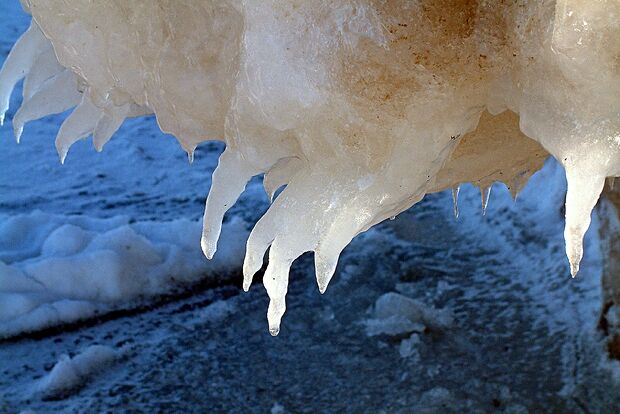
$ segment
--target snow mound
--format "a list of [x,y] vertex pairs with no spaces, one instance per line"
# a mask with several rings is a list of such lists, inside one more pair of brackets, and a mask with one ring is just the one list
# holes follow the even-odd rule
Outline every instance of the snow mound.
[[437,309],[433,307],[395,292],[389,292],[379,297],[375,303],[373,313],[373,318],[366,321],[366,331],[369,336],[382,335],[397,336],[414,332],[422,333],[427,328],[439,330],[444,330],[454,326],[454,318],[449,310],[445,309]]
[[107,346],[99,345],[94,345],[87,348],[82,352],[72,358],[64,354],[60,356],[59,361],[55,364],[50,373],[41,380],[39,386],[39,390],[42,394],[44,399],[56,399],[66,397],[72,392],[84,386],[85,382],[92,378],[96,373],[100,372],[113,363],[122,353]]
[[116,217],[109,219],[96,219],[80,216],[58,216],[37,211],[30,214],[0,218],[0,338],[61,323],[71,322],[113,309],[126,307],[142,299],[171,292],[176,288],[193,283],[208,277],[221,277],[240,268],[243,260],[243,246],[248,233],[242,219],[234,219],[225,225],[227,232],[219,256],[210,262],[204,259],[197,242],[200,238],[200,223],[184,220],[165,222],[144,222],[130,223],[126,217]]

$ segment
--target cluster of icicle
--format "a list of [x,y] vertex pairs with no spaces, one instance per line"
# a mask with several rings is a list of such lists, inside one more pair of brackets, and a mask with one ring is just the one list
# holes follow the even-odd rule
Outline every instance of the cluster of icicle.
[[[215,254],[223,216],[234,203],[251,177],[264,173],[264,185],[273,202],[249,236],[244,267],[244,289],[248,289],[269,248],[269,261],[263,281],[271,300],[268,311],[270,333],[277,334],[284,311],[290,264],[304,252],[313,251],[319,290],[324,292],[332,276],[342,249],[360,232],[410,207],[428,192],[443,188],[438,179],[465,136],[476,132],[482,118],[509,112],[518,115],[518,131],[536,142],[564,165],[568,182],[565,238],[572,274],[576,275],[582,254],[582,239],[606,177],[620,176],[620,3],[616,0],[466,1],[294,0],[106,0],[21,0],[25,10],[33,16],[31,26],[13,48],[0,74],[0,114],[4,115],[14,86],[24,76],[23,103],[12,120],[18,140],[26,122],[75,107],[60,129],[55,142],[62,162],[73,142],[92,135],[96,150],[100,150],[126,118],[154,113],[162,130],[175,135],[190,157],[199,142],[216,139],[226,141],[206,203],[202,248],[208,259]],[[482,158],[501,137],[484,131],[475,156]],[[467,177],[451,176],[449,187]],[[472,162],[494,171],[493,159],[489,165]],[[286,187],[273,201],[277,188]]]

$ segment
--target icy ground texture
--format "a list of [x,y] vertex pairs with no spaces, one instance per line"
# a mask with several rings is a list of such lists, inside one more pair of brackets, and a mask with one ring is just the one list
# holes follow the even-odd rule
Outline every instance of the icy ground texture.
[[[606,177],[620,175],[620,3],[614,0],[600,1],[571,0],[501,3],[478,1],[419,2],[333,1],[320,3],[297,1],[161,1],[155,8],[150,1],[105,1],[23,0],[25,7],[33,16],[31,27],[14,47],[0,74],[0,113],[6,111],[12,86],[24,76],[24,102],[12,121],[18,138],[25,122],[75,107],[60,129],[55,143],[62,162],[73,143],[92,134],[95,147],[100,150],[126,118],[154,113],[162,130],[175,135],[192,160],[194,148],[208,138],[224,140],[227,146],[216,169],[205,209],[202,249],[209,259],[214,255],[224,213],[232,206],[252,176],[265,173],[265,188],[270,195],[287,185],[249,235],[244,266],[244,286],[247,290],[269,247],[269,263],[263,280],[271,300],[268,312],[270,331],[276,335],[284,312],[290,264],[304,252],[313,251],[319,291],[324,292],[333,274],[340,253],[355,235],[417,203],[428,192],[441,189],[440,172],[466,134],[476,130],[484,110],[496,115],[508,110],[518,115],[518,130],[539,143],[565,167],[567,180],[565,242],[573,276],[577,273],[582,255],[582,240]],[[486,157],[488,174],[498,173],[509,186],[532,174],[529,169],[501,171],[504,161]],[[498,141],[491,127],[483,139],[491,146]],[[456,175],[446,181],[458,183],[472,179]]]

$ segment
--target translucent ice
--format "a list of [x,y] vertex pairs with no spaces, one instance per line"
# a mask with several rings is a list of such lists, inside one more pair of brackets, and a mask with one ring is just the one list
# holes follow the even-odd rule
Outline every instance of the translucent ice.
[[25,77],[28,73],[32,71],[38,57],[43,53],[52,47],[39,28],[36,22],[33,20],[28,30],[17,41],[7,58],[0,74],[0,125],[3,124],[6,111],[8,111],[10,95],[17,82]]
[[323,293],[334,273],[340,253],[355,235],[417,203],[427,193],[455,187],[466,181],[488,189],[496,181],[504,181],[514,197],[550,153],[565,167],[569,186],[566,201],[566,249],[573,276],[577,272],[582,253],[582,239],[606,177],[620,176],[620,3],[616,0],[547,0],[532,2],[443,1],[421,0],[416,2],[363,0],[344,1],[160,0],[155,8],[148,0],[94,2],[83,0],[28,0],[25,4],[34,19],[31,27],[15,46],[0,73],[0,114],[8,108],[8,97],[16,82],[25,75],[24,105],[13,120],[18,137],[25,122],[77,105],[58,135],[57,146],[62,159],[73,142],[92,134],[98,151],[127,117],[154,112],[162,130],[174,134],[190,157],[200,141],[222,139],[228,144],[214,175],[205,210],[202,249],[208,258],[215,254],[223,217],[254,175],[265,174],[264,185],[273,203],[249,236],[244,267],[244,289],[248,289],[269,248],[269,264],[263,281],[271,299],[268,314],[270,332],[277,333],[284,310],[290,264],[304,252],[314,251],[318,288]]

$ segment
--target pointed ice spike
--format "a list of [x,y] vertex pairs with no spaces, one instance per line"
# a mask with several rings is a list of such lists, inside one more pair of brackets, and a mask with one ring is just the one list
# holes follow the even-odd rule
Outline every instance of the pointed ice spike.
[[218,165],[214,171],[212,177],[212,184],[206,201],[205,210],[203,218],[203,230],[201,240],[201,244],[202,250],[206,257],[211,259],[215,253],[217,248],[217,243],[221,230],[222,221],[225,213],[235,203],[239,196],[244,190],[247,183],[253,175],[259,173],[249,165],[241,156],[237,151],[227,147],[220,157]]
[[269,331],[272,336],[279,335],[281,320],[286,310],[286,303],[285,299],[288,288],[289,273],[292,260],[282,256],[282,252],[276,240],[272,246],[269,256],[269,264],[265,272],[263,279],[263,283],[270,299],[267,315],[269,327]]
[[320,294],[324,294],[335,272],[337,266],[339,255],[337,255],[334,257],[326,257],[318,252],[315,252],[315,272],[318,286]]
[[455,219],[458,219],[459,215],[458,201],[458,197],[460,190],[460,186],[452,187],[453,210]]
[[486,215],[486,212],[488,205],[490,195],[492,186],[491,186],[484,188],[480,188],[481,197],[482,213],[484,215]]
[[113,135],[120,127],[128,115],[130,108],[130,104],[126,104],[122,106],[115,107],[107,112],[102,114],[96,125],[93,135],[93,143],[96,151],[101,152],[105,144],[110,140]]
[[615,182],[615,178],[617,177],[608,177],[607,180],[608,188],[611,192],[612,191],[614,190]]
[[566,219],[564,235],[566,246],[566,252],[570,265],[572,278],[576,276],[579,270],[579,265],[583,255],[583,238],[591,222],[591,212],[599,198],[605,182],[605,174],[596,174],[596,171],[587,171],[586,173],[580,168],[573,166],[565,166],[568,187],[567,187],[565,215]]
[[271,202],[272,202],[276,191],[284,185],[288,184],[293,176],[298,172],[301,167],[301,162],[299,158],[295,157],[286,157],[278,160],[269,170],[264,176],[263,183],[264,188]]
[[22,79],[31,69],[36,59],[42,51],[46,49],[50,44],[41,31],[36,23],[33,19],[29,28],[17,41],[6,59],[0,73],[0,125],[3,124],[6,111],[8,110],[11,93],[18,81]]
[[60,158],[61,163],[64,163],[69,148],[77,141],[93,133],[97,123],[101,116],[101,110],[92,103],[89,98],[87,91],[82,96],[82,101],[66,119],[63,123],[56,138],[55,144]]
[[187,151],[188,160],[189,164],[192,164],[194,160],[194,155],[195,149],[192,149]]
[[246,253],[243,266],[243,287],[244,291],[248,291],[254,275],[262,266],[265,253],[273,241],[277,231],[277,227],[273,220],[273,211],[274,206],[272,205],[256,224],[252,230],[248,238],[246,248]]
[[341,221],[333,224],[319,241],[315,251],[315,271],[318,287],[321,294],[325,292],[335,272],[340,255],[344,249],[351,241],[355,235],[359,233],[359,229],[353,228],[345,222]]
[[63,112],[79,104],[82,98],[81,94],[77,89],[77,77],[69,70],[65,70],[56,76],[46,81],[39,89],[29,100],[25,101],[16,113],[13,119],[13,125],[17,142],[19,143],[23,129],[24,124],[31,120],[39,119],[48,115]]
[[23,100],[26,101],[32,97],[47,80],[57,75],[65,69],[65,68],[61,66],[56,57],[54,50],[51,46],[48,49],[39,55],[33,65],[30,71],[25,77],[23,85]]

